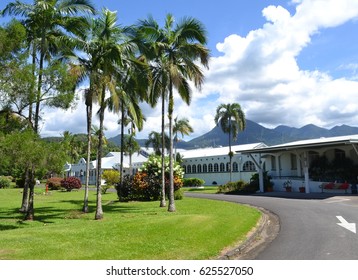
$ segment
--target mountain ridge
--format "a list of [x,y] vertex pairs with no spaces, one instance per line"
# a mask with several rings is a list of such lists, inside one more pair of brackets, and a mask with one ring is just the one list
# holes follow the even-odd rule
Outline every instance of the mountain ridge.
[[[301,140],[318,138],[323,137],[331,137],[349,135],[358,134],[358,127],[343,125],[336,126],[330,129],[323,128],[312,124],[308,124],[300,128],[291,127],[286,125],[280,125],[272,129],[263,126],[253,121],[246,119],[246,129],[238,134],[236,142],[232,140],[231,144],[236,145],[262,142],[268,145],[274,145]],[[215,126],[213,129],[202,135],[188,141],[180,141],[176,147],[184,149],[190,149],[210,147],[228,146],[229,143],[228,138],[228,134],[223,133],[219,126]],[[119,135],[108,139],[118,145],[120,137]],[[140,145],[145,142],[145,139],[137,139]]]

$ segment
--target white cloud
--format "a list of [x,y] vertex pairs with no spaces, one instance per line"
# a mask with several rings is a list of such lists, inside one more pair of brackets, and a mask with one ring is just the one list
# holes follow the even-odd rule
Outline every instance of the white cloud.
[[[327,127],[344,123],[350,125],[358,124],[358,118],[355,114],[358,106],[353,103],[358,93],[358,82],[347,78],[336,79],[329,75],[313,69],[309,70],[300,69],[297,60],[303,49],[309,47],[313,36],[326,28],[333,28],[358,18],[358,0],[292,0],[291,4],[296,6],[296,11],[292,15],[284,8],[280,6],[269,6],[262,11],[262,15],[268,21],[259,29],[253,30],[244,36],[233,34],[227,37],[221,42],[217,44],[217,49],[222,55],[211,58],[210,70],[205,70],[206,80],[201,92],[193,91],[192,105],[188,107],[177,98],[175,102],[175,114],[189,119],[195,131],[194,136],[198,136],[208,131],[214,127],[214,118],[216,107],[221,103],[240,103],[248,118],[271,127],[281,124],[299,127],[310,123]],[[59,118],[56,113],[46,116],[46,123],[43,130],[50,133],[61,127],[61,131],[75,127],[75,132],[85,131],[85,112],[83,103],[79,105],[80,111],[62,113]],[[147,118],[144,131],[138,134],[139,139],[147,136],[151,130],[160,131],[161,119],[161,105],[154,109],[144,106],[144,111]],[[106,119],[107,134],[111,136],[118,134],[118,116],[107,114]],[[356,64],[352,61],[350,68],[356,70]]]

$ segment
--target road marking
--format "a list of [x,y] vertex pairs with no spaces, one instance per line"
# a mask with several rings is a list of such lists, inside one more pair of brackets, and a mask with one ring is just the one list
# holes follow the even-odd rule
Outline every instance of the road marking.
[[344,198],[333,198],[328,201],[325,201],[325,203],[335,203],[347,201],[349,201],[352,199]]
[[336,215],[337,219],[341,222],[336,224],[340,226],[342,226],[344,228],[345,228],[354,233],[356,233],[356,224],[354,223],[349,223],[341,216],[337,216]]

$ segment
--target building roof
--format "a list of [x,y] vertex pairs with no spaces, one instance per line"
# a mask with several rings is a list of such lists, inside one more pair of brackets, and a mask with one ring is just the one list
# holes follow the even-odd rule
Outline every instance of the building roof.
[[[194,158],[206,157],[215,156],[219,156],[228,155],[229,149],[228,145],[227,147],[210,148],[206,148],[190,150],[184,151],[180,153],[183,157],[183,159]],[[239,153],[243,150],[253,149],[257,148],[261,148],[267,146],[263,143],[251,143],[253,144],[236,145],[231,147],[232,151]]]
[[358,144],[358,135],[346,135],[348,136],[328,137],[324,137],[313,139],[304,140],[296,141],[278,145],[248,149],[245,151],[240,151],[243,153],[259,153],[281,151],[292,150],[312,148],[320,148],[328,146],[340,146],[350,144]]

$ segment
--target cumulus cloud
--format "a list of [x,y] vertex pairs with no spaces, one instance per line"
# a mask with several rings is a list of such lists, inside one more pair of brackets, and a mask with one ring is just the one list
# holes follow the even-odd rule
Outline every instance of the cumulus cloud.
[[207,77],[207,82],[204,91],[208,93],[212,92],[219,93],[218,102],[237,102],[241,104],[245,111],[248,118],[265,125],[272,126],[283,124],[298,126],[313,123],[317,125],[328,126],[341,123],[356,124],[358,119],[354,115],[357,106],[350,103],[358,93],[358,83],[347,78],[335,79],[327,74],[314,70],[310,71],[300,69],[297,60],[303,48],[309,47],[312,37],[324,28],[333,28],[358,17],[358,2],[353,0],[303,0],[301,1],[292,1],[297,5],[295,14],[291,15],[286,9],[280,6],[269,6],[263,10],[262,14],[267,21],[262,28],[250,32],[244,37],[234,34],[229,36],[221,43],[217,43],[217,49],[224,54],[213,58]]
[[[328,28],[334,28],[350,21],[358,19],[358,0],[292,0],[291,2],[296,8],[292,14],[282,6],[269,6],[262,10],[262,15],[267,22],[260,28],[249,32],[244,36],[237,34],[231,34],[215,45],[221,55],[212,57],[209,70],[205,70],[206,81],[201,91],[193,90],[193,97],[191,106],[187,106],[177,98],[175,102],[175,116],[188,117],[195,131],[193,137],[201,135],[214,127],[214,118],[216,107],[221,103],[240,103],[248,118],[264,125],[272,127],[282,124],[299,127],[311,123],[322,126],[328,127],[344,123],[354,125],[358,124],[357,105],[353,103],[358,93],[358,82],[351,78],[335,78],[327,73],[321,72],[315,69],[300,69],[297,61],[303,49],[309,48],[313,36]],[[85,110],[81,104],[81,114],[74,112],[67,112],[58,117],[49,115],[46,121],[45,130],[50,131],[60,124],[64,124],[62,131],[73,126],[82,127],[78,124],[83,121],[85,126]],[[144,110],[147,120],[144,131],[138,137],[145,137],[153,130],[160,131],[161,119],[161,110],[160,106],[154,109],[144,106]],[[107,114],[106,122],[107,134],[113,135],[117,133],[118,126],[117,122],[118,116]],[[351,65],[341,67],[356,70],[356,65],[353,61]]]

